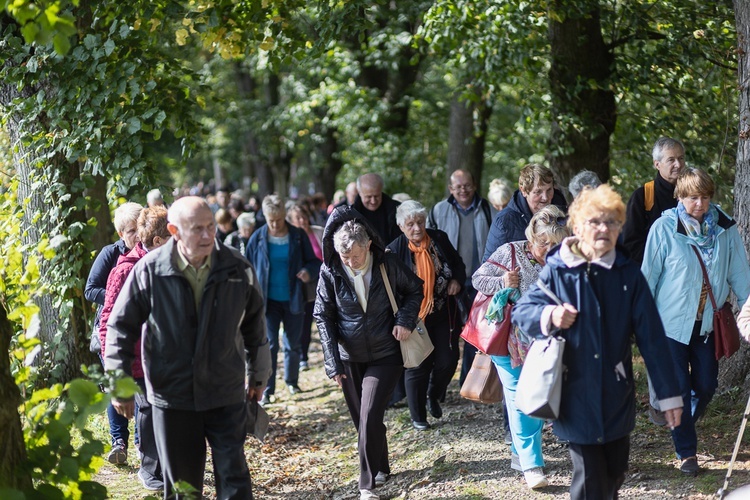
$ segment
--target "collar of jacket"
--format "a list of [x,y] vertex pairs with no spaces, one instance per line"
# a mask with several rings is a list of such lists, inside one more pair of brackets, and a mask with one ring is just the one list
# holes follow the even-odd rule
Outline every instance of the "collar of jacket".
[[[182,273],[172,261],[172,252],[177,242],[173,237],[169,241],[157,249],[148,254],[156,253],[154,270],[156,274],[165,276],[176,275],[182,276]],[[219,243],[218,240],[214,239],[214,249],[212,255],[212,262],[208,282],[213,281],[215,276],[221,275],[228,269],[232,268],[235,263],[231,256],[231,250],[225,245]]]
[[[717,205],[712,203],[711,205],[715,207],[719,215],[718,218],[717,225],[720,229],[717,234],[727,230],[736,224],[736,221],[730,217]],[[687,232],[682,222],[677,214],[677,210],[675,207],[674,209],[670,209],[664,212],[663,216],[668,217],[673,220],[673,222],[676,226],[676,233],[682,235],[687,236]]]

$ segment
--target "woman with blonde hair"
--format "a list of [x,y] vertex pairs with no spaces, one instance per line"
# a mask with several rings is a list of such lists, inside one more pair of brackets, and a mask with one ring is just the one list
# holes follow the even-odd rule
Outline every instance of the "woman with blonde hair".
[[563,379],[559,416],[554,425],[554,433],[568,442],[573,466],[570,494],[572,500],[588,498],[615,498],[627,472],[630,444],[629,436],[635,425],[635,398],[631,341],[633,336],[645,361],[660,403],[670,426],[678,427],[683,404],[672,364],[669,360],[667,342],[657,308],[647,282],[635,263],[616,249],[616,242],[625,219],[625,206],[620,196],[607,184],[594,188],[584,189],[570,206],[568,224],[574,234],[549,252],[539,279],[516,304],[512,312],[513,323],[530,336],[543,339],[551,335],[560,336],[566,341],[563,358],[566,373]]
[[[475,289],[486,295],[492,295],[506,288],[516,288],[522,296],[537,279],[545,263],[545,258],[549,250],[560,243],[570,232],[566,226],[565,214],[553,204],[541,209],[532,218],[526,230],[527,240],[507,243],[499,247],[473,275],[472,282]],[[509,336],[507,356],[491,356],[502,381],[511,437],[511,467],[523,473],[529,489],[546,487],[549,483],[543,471],[542,440],[543,421],[523,414],[515,405],[516,388],[524,359],[532,340],[515,327]]]

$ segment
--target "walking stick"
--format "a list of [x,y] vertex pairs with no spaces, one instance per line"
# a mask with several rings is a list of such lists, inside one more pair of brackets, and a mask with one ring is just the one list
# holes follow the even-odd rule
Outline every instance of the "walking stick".
[[737,456],[741,442],[747,423],[750,412],[750,397],[749,397],[744,414],[738,437],[737,438],[732,456],[727,472],[722,488],[719,489],[717,493],[719,499],[723,499],[726,495],[733,466]]

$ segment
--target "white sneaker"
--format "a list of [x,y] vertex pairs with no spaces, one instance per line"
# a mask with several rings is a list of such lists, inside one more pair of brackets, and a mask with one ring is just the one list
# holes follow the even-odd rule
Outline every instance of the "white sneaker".
[[511,452],[511,469],[515,470],[519,472],[523,472],[518,454]]
[[379,500],[381,497],[372,490],[364,489],[360,489],[360,500]]
[[387,474],[383,472],[378,472],[378,474],[374,477],[376,487],[379,487],[384,485],[388,478]]
[[543,488],[549,485],[549,483],[541,467],[537,467],[524,471],[524,477],[526,481],[529,488],[534,489]]

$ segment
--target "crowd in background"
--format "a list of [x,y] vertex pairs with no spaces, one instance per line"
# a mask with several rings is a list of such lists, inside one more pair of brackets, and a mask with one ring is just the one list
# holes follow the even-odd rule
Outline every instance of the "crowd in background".
[[[553,423],[554,432],[569,446],[573,467],[571,498],[615,498],[625,476],[635,415],[631,338],[633,334],[648,367],[652,422],[670,426],[681,473],[698,474],[696,425],[717,388],[717,362],[713,358],[711,291],[721,305],[733,291],[742,306],[750,294],[750,268],[735,222],[711,201],[716,187],[705,171],[685,167],[685,145],[672,138],[659,138],[652,152],[655,176],[625,202],[592,172],[583,170],[563,189],[550,169],[538,164],[527,164],[520,172],[517,190],[501,179],[491,180],[486,198],[479,195],[473,175],[460,169],[451,174],[448,197],[429,209],[406,193],[386,194],[379,174],[365,173],[328,200],[321,192],[287,201],[275,194],[260,199],[237,190],[200,185],[174,190],[173,200],[201,198],[214,219],[207,222],[218,245],[230,247],[252,264],[256,289],[261,293],[270,361],[270,377],[257,395],[261,405],[274,404],[305,390],[299,386],[299,371],[308,369],[313,320],[317,322],[327,375],[340,386],[358,435],[360,499],[372,500],[391,473],[384,422],[385,411],[406,398],[413,428],[422,432],[432,428],[428,418],[442,419],[446,392],[456,370],[463,385],[477,349],[458,340],[476,294],[512,296],[515,303],[507,355],[491,357],[504,387],[503,421],[506,443],[511,446],[511,468],[520,471],[531,489],[547,487],[541,437],[544,421],[524,415],[514,404],[515,390],[530,344],[535,340],[558,334],[568,341],[564,362],[568,367],[559,419]],[[169,239],[165,198],[157,188],[147,193],[147,209],[130,202],[115,211],[115,225],[121,240],[99,253],[85,293],[104,312],[96,317],[102,358],[112,339],[107,339],[107,318],[127,276],[137,261]],[[148,398],[140,397],[136,442],[143,461],[138,475],[146,488],[171,494],[172,478],[165,483],[154,443]],[[404,369],[398,342],[408,337],[419,319],[424,321],[435,350],[419,367]],[[111,463],[122,464],[127,460],[128,430],[120,411],[110,409]],[[278,351],[283,351],[284,394],[276,389]],[[147,368],[133,373],[146,394],[149,385]],[[389,291],[398,298],[398,312],[391,309]]]

